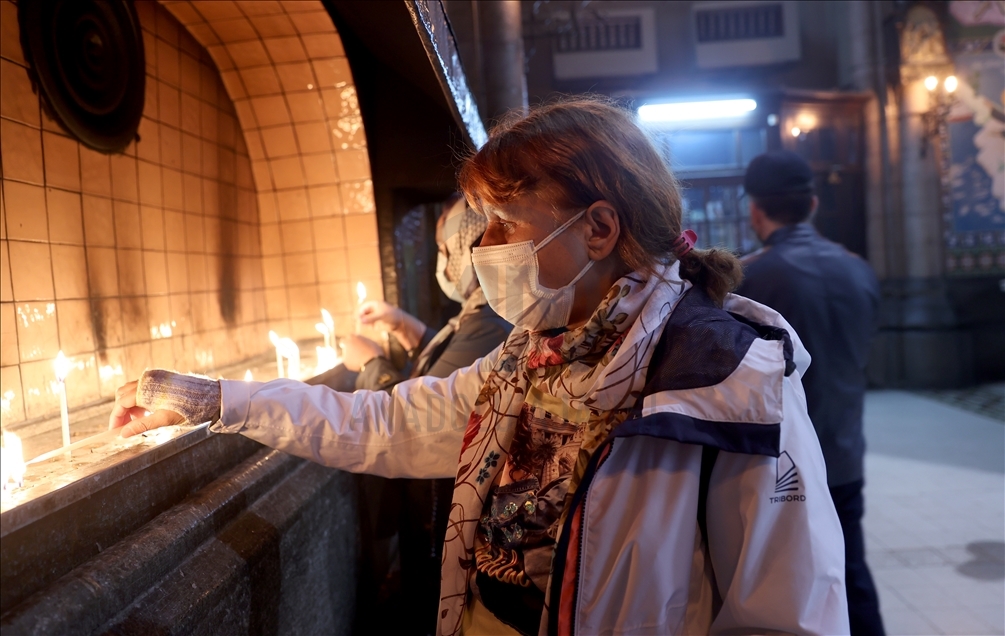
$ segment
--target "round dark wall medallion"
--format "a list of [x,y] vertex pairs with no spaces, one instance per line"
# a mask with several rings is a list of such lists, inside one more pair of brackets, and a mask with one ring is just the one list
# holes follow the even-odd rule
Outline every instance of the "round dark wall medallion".
[[141,30],[132,2],[125,0],[21,0],[18,4],[18,14],[23,48],[48,107],[65,128],[83,143],[99,151],[110,153],[123,150],[135,137],[143,110],[145,91],[145,60]]

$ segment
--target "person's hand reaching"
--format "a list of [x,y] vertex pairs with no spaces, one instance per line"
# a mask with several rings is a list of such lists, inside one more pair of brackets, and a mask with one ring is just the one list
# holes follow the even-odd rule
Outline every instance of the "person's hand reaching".
[[365,302],[358,308],[357,313],[360,323],[367,325],[372,325],[377,329],[394,335],[406,350],[410,351],[419,344],[426,329],[425,324],[410,314],[398,308],[383,301],[374,300]]
[[370,300],[361,304],[357,311],[357,316],[363,325],[372,325],[379,330],[392,333],[401,328],[404,322],[404,312],[400,309],[383,301],[377,300]]
[[178,413],[163,409],[151,412],[136,403],[138,381],[132,381],[118,388],[116,392],[116,398],[109,422],[109,429],[122,428],[121,437],[129,437],[160,427],[180,424],[185,421],[185,417]]
[[122,428],[122,436],[127,437],[160,427],[189,423],[193,425],[216,421],[220,418],[222,409],[221,387],[219,382],[205,377],[176,373],[160,369],[150,369],[145,371],[139,380],[127,383],[117,390],[115,405],[111,414],[109,424],[109,429]]
[[344,366],[349,370],[355,372],[359,372],[364,365],[375,358],[384,355],[384,351],[380,344],[362,336],[356,335],[341,337],[342,356]]

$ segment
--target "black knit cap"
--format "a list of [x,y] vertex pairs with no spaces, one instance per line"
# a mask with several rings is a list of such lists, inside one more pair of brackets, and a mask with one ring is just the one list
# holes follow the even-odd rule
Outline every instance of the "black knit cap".
[[808,163],[796,153],[786,150],[778,150],[762,154],[754,158],[748,166],[744,179],[744,188],[747,193],[756,196],[764,196],[813,192],[813,173]]

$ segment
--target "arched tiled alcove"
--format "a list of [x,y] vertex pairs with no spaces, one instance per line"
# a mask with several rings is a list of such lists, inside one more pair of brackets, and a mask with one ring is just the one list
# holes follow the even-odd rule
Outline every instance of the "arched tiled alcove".
[[[376,228],[365,137],[340,39],[319,2],[275,3],[204,2],[163,5],[147,0],[136,2],[147,60],[146,99],[138,140],[122,152],[106,156],[75,141],[42,107],[19,43],[17,3],[0,0],[0,147],[0,333],[0,417],[6,427],[26,423],[47,433],[60,404],[53,382],[53,358],[62,350],[74,365],[67,390],[70,412],[111,396],[119,383],[152,365],[209,374],[269,351],[268,329],[298,338],[318,337],[314,327],[323,306],[335,313],[341,333],[351,330],[356,281],[364,281],[372,298],[382,296]],[[91,429],[74,428],[75,437]]]
[[[270,321],[288,320],[293,337],[312,337],[320,306],[334,312],[342,334],[352,327],[351,312],[356,301],[355,282],[365,282],[369,297],[381,297],[380,271],[374,203],[365,137],[354,84],[338,33],[320,1],[301,0],[280,2],[215,0],[211,2],[167,1],[160,2],[212,56],[235,108],[248,149],[258,200],[267,314]],[[147,41],[148,59],[159,54],[157,41]]]

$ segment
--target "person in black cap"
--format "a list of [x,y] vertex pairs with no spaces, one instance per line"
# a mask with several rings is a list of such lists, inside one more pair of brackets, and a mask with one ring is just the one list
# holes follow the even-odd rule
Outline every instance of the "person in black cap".
[[846,585],[852,634],[884,634],[876,590],[866,562],[862,528],[865,442],[862,427],[864,394],[866,386],[865,368],[878,313],[879,287],[873,270],[863,259],[821,236],[808,221],[819,203],[813,192],[813,174],[809,165],[795,153],[783,150],[765,153],[751,160],[743,184],[749,199],[751,226],[765,247],[743,259],[745,278],[737,293],[775,309],[792,325],[812,358],[803,380],[809,415],[816,429],[826,462],[828,485],[843,528],[846,554]]

